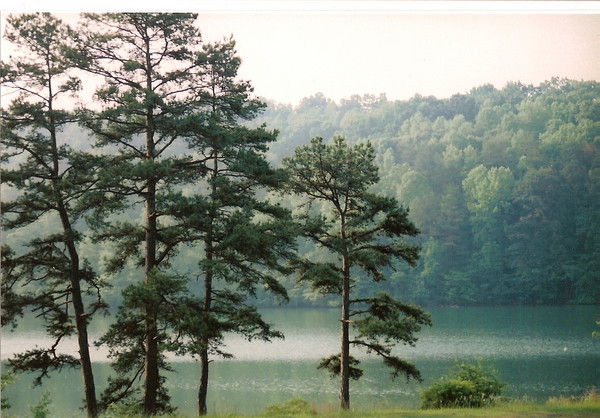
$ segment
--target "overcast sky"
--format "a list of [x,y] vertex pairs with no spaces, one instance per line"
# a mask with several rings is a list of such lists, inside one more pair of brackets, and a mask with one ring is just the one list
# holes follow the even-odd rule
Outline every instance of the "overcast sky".
[[[490,82],[500,89],[509,81],[537,84],[556,76],[580,80],[600,80],[600,2],[562,3],[531,2],[529,7],[505,3],[438,3],[422,8],[420,3],[380,2],[303,2],[287,3],[285,8],[270,2],[181,3],[179,10],[192,9],[192,5],[201,5],[194,10],[200,13],[199,24],[206,40],[217,40],[233,35],[242,61],[241,77],[251,81],[257,95],[280,102],[296,104],[301,98],[320,92],[337,101],[355,94],[386,94],[389,99],[405,100],[417,94],[447,97]],[[72,6],[52,11],[79,11]],[[3,39],[2,57],[6,59],[6,43]]]

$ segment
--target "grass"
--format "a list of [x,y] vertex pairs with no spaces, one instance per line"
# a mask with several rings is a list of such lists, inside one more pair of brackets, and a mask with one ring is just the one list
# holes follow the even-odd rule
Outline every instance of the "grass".
[[[282,417],[353,418],[386,417],[593,417],[600,417],[600,394],[593,390],[580,397],[569,397],[551,398],[543,403],[538,403],[514,400],[507,400],[492,407],[465,409],[440,409],[418,410],[389,409],[379,410],[320,411],[318,407],[300,399],[293,399],[283,404],[273,406],[267,409],[264,413],[255,417]],[[235,417],[234,414],[227,417]]]
[[[262,414],[254,415],[255,418],[309,418],[364,418],[387,417],[501,417],[505,418],[528,417],[540,418],[553,417],[600,417],[600,393],[592,390],[582,397],[565,397],[551,398],[543,403],[538,403],[519,400],[506,400],[494,406],[481,408],[445,409],[412,410],[398,409],[362,410],[358,409],[346,411],[332,410],[331,406],[320,407],[299,398],[292,399],[284,403],[270,406]],[[247,415],[229,414],[218,414],[210,417],[229,418],[247,418]],[[172,417],[185,418],[182,416],[176,415]],[[111,418],[120,416],[110,414]],[[137,415],[125,415],[130,418]]]

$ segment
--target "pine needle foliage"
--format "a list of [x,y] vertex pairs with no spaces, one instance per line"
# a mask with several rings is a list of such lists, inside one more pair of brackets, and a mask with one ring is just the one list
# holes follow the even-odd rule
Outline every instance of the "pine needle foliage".
[[[168,369],[162,352],[170,345],[163,327],[166,322],[161,316],[162,294],[151,295],[170,274],[168,268],[182,241],[179,226],[172,225],[166,212],[167,196],[176,189],[199,180],[203,174],[197,159],[188,152],[186,139],[203,118],[201,97],[207,86],[200,31],[195,26],[197,15],[190,13],[107,13],[103,14],[84,14],[76,44],[68,51],[70,59],[81,69],[98,78],[103,83],[96,91],[96,108],[80,110],[81,123],[95,134],[97,147],[104,150],[102,169],[98,172],[99,188],[87,198],[97,206],[89,220],[95,231],[97,240],[113,242],[115,255],[106,261],[107,273],[116,273],[130,263],[141,268],[139,285],[127,289],[117,322],[102,341],[111,347],[118,375],[105,393],[103,404],[125,399],[137,392],[137,379],[141,377],[143,388],[140,401],[146,415],[171,411],[161,369]],[[108,217],[133,210],[139,213],[139,222]],[[138,342],[130,346],[115,337],[120,333],[129,333]],[[123,359],[130,359],[131,370],[120,367]],[[160,304],[149,303],[154,298]]]
[[[87,326],[92,314],[105,307],[100,294],[102,284],[85,260],[80,259],[79,244],[82,238],[79,221],[91,208],[85,196],[96,187],[97,179],[94,174],[99,160],[87,153],[75,150],[69,145],[81,140],[63,135],[63,128],[77,119],[73,113],[59,108],[57,102],[77,93],[81,82],[73,72],[73,65],[64,52],[73,44],[73,31],[60,20],[47,13],[34,13],[8,17],[5,38],[20,47],[19,55],[0,65],[0,73],[3,91],[12,92],[13,99],[1,113],[0,137],[3,149],[2,192],[8,191],[9,199],[3,201],[3,228],[24,231],[28,239],[2,248],[2,324],[16,326],[18,317],[28,310],[44,321],[46,331],[54,340],[52,347],[38,347],[19,354],[9,360],[9,367],[18,372],[33,371],[39,372],[33,383],[40,384],[50,371],[67,367],[82,367],[87,414],[94,417],[97,413],[95,387],[89,352]],[[72,335],[77,337],[79,356],[59,354],[61,340]],[[57,226],[51,229],[40,227],[48,223]]]
[[[382,357],[385,364],[392,369],[392,377],[403,376],[420,380],[420,374],[414,365],[392,354],[392,348],[399,343],[414,345],[416,341],[415,333],[424,325],[431,325],[430,316],[419,307],[400,302],[382,292],[370,298],[352,299],[352,291],[359,279],[377,282],[385,280],[384,269],[393,269],[393,260],[400,259],[413,266],[418,258],[419,248],[406,242],[405,238],[417,235],[419,231],[408,218],[408,211],[394,199],[371,193],[369,188],[378,182],[378,170],[374,163],[374,150],[368,142],[351,146],[341,137],[334,137],[330,144],[319,137],[312,139],[310,144],[296,149],[293,157],[284,159],[283,163],[289,175],[287,190],[305,198],[304,211],[297,217],[305,236],[337,261],[319,262],[306,259],[295,260],[290,264],[297,270],[299,282],[305,283],[321,294],[332,294],[340,296],[341,312],[341,352],[323,360],[319,366],[340,377],[340,407],[348,410],[350,403],[349,378],[357,379],[362,375],[358,360],[350,355],[350,346],[363,348]],[[311,210],[314,202],[321,203],[321,211]],[[350,324],[356,334],[350,337]]]
[[290,212],[280,205],[258,196],[281,186],[285,177],[282,170],[271,167],[265,157],[269,144],[275,141],[278,132],[269,130],[264,126],[249,128],[240,122],[254,118],[264,107],[263,103],[251,97],[252,89],[248,82],[237,80],[237,74],[240,63],[233,40],[226,40],[220,43],[205,45],[203,49],[204,65],[210,76],[210,87],[202,95],[201,99],[207,110],[203,120],[188,137],[188,145],[203,161],[197,169],[204,174],[205,187],[194,193],[174,193],[169,196],[169,213],[184,232],[183,237],[188,244],[198,246],[198,278],[201,286],[190,286],[198,297],[197,312],[190,312],[190,318],[203,318],[204,323],[194,320],[182,322],[180,330],[189,338],[177,348],[179,352],[199,357],[201,368],[198,397],[198,414],[206,414],[210,363],[213,356],[232,357],[222,349],[225,333],[237,333],[249,340],[258,339],[267,341],[284,336],[264,321],[252,302],[260,289],[283,303],[288,300],[287,292],[278,279],[289,272],[284,262],[294,255],[296,231]]

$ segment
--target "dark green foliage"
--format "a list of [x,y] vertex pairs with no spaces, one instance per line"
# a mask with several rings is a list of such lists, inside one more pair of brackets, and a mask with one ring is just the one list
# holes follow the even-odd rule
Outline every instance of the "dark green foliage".
[[14,251],[7,245],[1,247],[1,258],[2,279],[1,283],[2,307],[1,323],[3,327],[9,325],[14,329],[17,325],[18,319],[23,316],[25,307],[32,304],[32,300],[36,297],[31,294],[27,294],[20,291],[18,285],[20,276],[13,271],[20,268],[15,260],[15,256]]
[[[340,357],[341,357],[339,353],[326,358],[322,359],[317,368],[322,369],[328,371],[332,378],[339,377],[341,368]],[[349,377],[354,380],[358,380],[363,374],[363,370],[356,366],[360,364],[359,360],[349,355]]]
[[[109,349],[109,357],[113,360],[112,367],[118,373],[116,378],[109,377],[109,384],[102,397],[100,404],[103,409],[115,404],[127,401],[141,391],[138,382],[144,370],[144,356],[146,336],[145,318],[149,311],[157,318],[158,339],[162,346],[168,347],[176,343],[170,332],[178,322],[179,318],[187,314],[189,302],[184,278],[169,276],[154,269],[147,282],[128,286],[123,292],[123,302],[119,309],[115,322],[103,336],[97,341],[96,345],[107,345]],[[157,411],[161,413],[167,413],[175,411],[170,405],[170,398],[161,384],[157,398]],[[165,359],[164,355],[160,354],[158,360],[160,369],[167,371],[171,370]],[[164,376],[160,376],[161,383],[164,383]]]
[[431,326],[432,324],[429,316],[424,310],[417,306],[403,303],[393,299],[386,292],[381,292],[372,298],[352,300],[350,301],[355,310],[350,314],[358,319],[353,321],[353,326],[357,334],[350,344],[366,348],[368,352],[373,352],[383,357],[385,364],[392,369],[390,377],[395,378],[402,374],[407,380],[411,378],[421,381],[421,374],[414,365],[391,354],[391,350],[396,344],[401,343],[414,346],[417,340],[416,334],[423,325]]
[[496,372],[480,362],[476,364],[459,363],[450,375],[442,378],[427,389],[421,393],[422,403],[421,408],[426,409],[449,408],[476,408],[493,405],[500,396],[502,389],[505,385],[497,380]]
[[[88,417],[97,415],[95,388],[88,346],[87,323],[94,313],[105,306],[100,294],[102,283],[96,277],[87,261],[80,259],[79,246],[82,238],[78,221],[90,207],[85,195],[96,185],[95,171],[97,159],[86,153],[71,148],[72,138],[63,137],[61,130],[76,119],[72,113],[58,108],[55,103],[68,94],[74,96],[80,85],[64,52],[73,42],[71,29],[47,12],[8,17],[5,37],[20,47],[19,56],[11,57],[11,63],[2,63],[0,74],[3,91],[14,93],[14,99],[1,112],[0,136],[3,148],[3,191],[8,189],[10,198],[3,201],[3,228],[20,232],[27,238],[11,243],[12,249],[3,246],[2,323],[16,325],[16,319],[27,309],[44,320],[46,331],[55,341],[50,348],[37,348],[17,355],[8,362],[14,371],[38,371],[37,384],[52,370],[59,370],[64,366],[81,366]],[[79,358],[56,354],[62,338],[77,335]]]
[[[222,349],[224,333],[238,333],[249,340],[260,339],[267,341],[284,336],[263,321],[257,310],[251,303],[259,291],[274,295],[278,301],[288,301],[287,291],[278,279],[289,272],[282,262],[293,256],[296,232],[289,211],[277,204],[257,196],[278,187],[285,177],[283,171],[272,168],[264,156],[269,144],[275,140],[277,133],[267,130],[265,126],[252,129],[241,125],[239,121],[252,119],[264,106],[260,101],[250,98],[251,86],[246,82],[236,80],[240,60],[236,55],[234,41],[203,46],[203,58],[210,88],[203,93],[202,98],[206,113],[199,117],[201,121],[187,139],[189,147],[203,157],[196,168],[205,175],[206,188],[196,193],[173,193],[159,204],[181,227],[181,235],[186,243],[196,245],[200,244],[198,262],[201,285],[198,290],[191,284],[192,292],[198,298],[188,316],[182,319],[178,329],[188,339],[177,346],[178,353],[189,353],[200,358],[201,372],[198,406],[198,414],[206,414],[206,402],[210,356],[217,355],[229,357]],[[202,317],[204,323],[195,320]]]
[[[128,262],[143,268],[142,287],[129,289],[122,309],[133,309],[131,313],[122,312],[119,320],[125,328],[133,321],[143,325],[143,330],[137,330],[138,344],[130,351],[114,351],[116,358],[121,354],[130,360],[133,355],[142,356],[131,366],[143,365],[144,392],[143,403],[146,415],[170,410],[160,370],[164,365],[163,350],[169,346],[163,344],[164,330],[157,329],[161,320],[155,304],[147,303],[144,298],[160,298],[160,294],[148,294],[158,289],[150,276],[164,274],[184,239],[180,225],[172,225],[169,218],[169,197],[174,190],[198,181],[204,173],[201,169],[202,158],[196,161],[186,147],[189,137],[205,120],[203,96],[210,88],[210,74],[206,72],[206,55],[202,49],[200,32],[194,25],[197,15],[189,13],[109,13],[105,14],[86,14],[75,46],[69,50],[69,57],[79,68],[101,77],[105,84],[97,90],[96,97],[101,106],[100,111],[81,110],[82,123],[95,133],[98,146],[108,151],[98,175],[97,192],[89,199],[98,204],[91,224],[97,231],[96,239],[113,242],[116,254],[107,263],[107,271],[113,274],[123,269]],[[140,370],[122,370],[117,366],[118,373],[128,373],[129,378],[120,376],[115,379],[107,399],[122,399],[130,393]],[[133,209],[141,214],[141,222],[106,222],[105,216]],[[124,347],[112,337],[102,340],[119,348]],[[142,347],[138,345],[142,335],[145,340]]]
[[452,408],[467,408],[480,407],[479,402],[479,397],[475,389],[475,385],[469,381],[457,379],[447,379],[442,382],[436,383],[422,393],[422,409],[429,409]]
[[[34,380],[34,385],[41,385],[43,377],[49,377],[49,373],[53,371],[59,371],[64,367],[69,367],[76,368],[80,365],[78,359],[70,355],[56,353],[56,343],[54,346],[48,349],[35,348],[22,353],[18,353],[12,358],[8,360],[8,365],[12,371],[18,373],[27,372],[35,369],[39,374]],[[61,340],[63,336],[57,339],[57,343]]]
[[[391,367],[393,379],[401,374],[409,378],[421,379],[415,366],[390,354],[396,343],[415,344],[415,334],[424,325],[431,325],[429,316],[420,308],[399,302],[383,292],[371,298],[351,299],[361,281],[365,289],[370,287],[364,283],[379,283],[386,279],[385,269],[393,269],[395,260],[402,260],[413,267],[417,263],[419,248],[405,241],[406,237],[416,236],[419,231],[408,218],[408,210],[399,205],[395,199],[372,193],[368,190],[378,181],[378,168],[374,165],[375,153],[370,143],[349,146],[342,137],[334,137],[331,145],[326,143],[318,136],[308,145],[297,148],[293,157],[283,159],[289,178],[286,189],[305,198],[304,212],[297,217],[305,237],[315,243],[322,259],[299,258],[290,264],[297,270],[299,282],[307,282],[317,293],[337,295],[341,306],[341,353],[323,360],[318,368],[328,369],[331,375],[340,375],[340,404],[343,409],[349,409],[349,378],[358,379],[362,374],[356,359],[350,356],[350,346],[357,346],[383,357],[385,365]],[[350,323],[357,335],[350,338]],[[319,211],[312,207],[318,205]]]

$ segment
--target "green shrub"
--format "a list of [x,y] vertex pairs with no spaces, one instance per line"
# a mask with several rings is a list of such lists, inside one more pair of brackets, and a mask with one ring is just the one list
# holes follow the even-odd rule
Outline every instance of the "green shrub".
[[125,401],[127,402],[122,402],[110,404],[106,409],[104,416],[107,417],[129,418],[132,417],[141,417],[143,414],[143,408],[141,403],[133,401]]
[[264,415],[269,416],[274,416],[279,417],[291,415],[313,415],[317,413],[310,404],[310,403],[300,398],[296,397],[291,399],[288,401],[281,404],[277,404],[268,406],[264,414]]
[[476,364],[468,364],[464,363],[458,364],[448,377],[443,377],[428,388],[421,392],[421,408],[426,409],[449,408],[475,408],[485,406],[493,405],[496,399],[501,395],[501,391],[505,384],[498,382],[495,370],[488,368],[479,362]]
[[41,397],[40,401],[34,405],[30,406],[30,408],[33,418],[46,418],[50,416],[49,405],[50,407],[51,401],[49,392],[44,392]]

